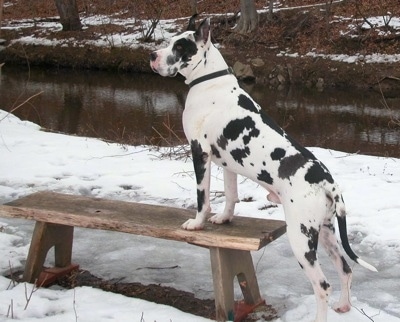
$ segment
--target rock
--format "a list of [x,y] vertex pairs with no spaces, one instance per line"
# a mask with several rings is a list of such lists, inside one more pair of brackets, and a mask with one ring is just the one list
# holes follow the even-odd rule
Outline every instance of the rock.
[[256,67],[260,67],[265,65],[264,61],[260,58],[255,58],[251,60],[251,64]]
[[293,83],[293,69],[291,64],[287,63],[286,68],[287,66],[287,71],[288,75],[289,83]]
[[[3,46],[6,42],[6,40],[1,38],[0,39],[0,51],[2,51],[6,49],[6,48],[7,47]],[[1,7],[0,9],[1,11]]]
[[315,85],[318,91],[322,91],[324,87],[324,79],[322,78],[318,78],[316,85]]
[[246,65],[238,61],[234,64],[233,69],[234,73],[237,78],[241,80],[254,80],[255,78],[253,71],[250,65]]

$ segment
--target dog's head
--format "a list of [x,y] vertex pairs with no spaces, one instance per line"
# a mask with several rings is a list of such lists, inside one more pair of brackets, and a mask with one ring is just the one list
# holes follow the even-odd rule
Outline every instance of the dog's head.
[[195,29],[194,20],[193,16],[189,23],[188,29],[184,32],[172,38],[168,47],[155,51],[150,54],[150,65],[153,71],[158,73],[163,76],[175,77],[178,72],[185,76],[191,73],[190,72],[196,68],[198,63],[204,58],[204,54],[209,48],[211,43],[210,38],[210,18],[204,19],[197,29]]

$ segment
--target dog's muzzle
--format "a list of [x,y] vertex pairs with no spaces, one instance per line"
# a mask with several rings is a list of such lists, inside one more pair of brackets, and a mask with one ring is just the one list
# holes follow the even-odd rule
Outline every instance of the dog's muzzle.
[[155,61],[156,60],[158,56],[157,52],[153,51],[155,52],[151,52],[150,55],[150,61]]
[[150,60],[150,65],[153,71],[157,73],[158,73],[158,71],[156,67],[157,63],[156,65],[156,61],[158,57],[158,56],[157,52],[153,51],[155,52],[151,52],[149,56]]

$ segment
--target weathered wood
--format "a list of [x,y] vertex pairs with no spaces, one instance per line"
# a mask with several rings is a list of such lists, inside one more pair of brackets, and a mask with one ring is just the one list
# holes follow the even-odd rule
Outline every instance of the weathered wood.
[[55,267],[65,267],[71,264],[73,238],[74,227],[41,222],[36,222],[28,255],[23,277],[24,281],[32,283],[37,279],[43,269],[43,265],[45,261],[48,251],[54,246],[55,260]]
[[210,247],[210,252],[211,264],[212,270],[216,309],[216,317],[217,321],[221,321],[232,320],[237,321],[234,310],[234,278],[237,277],[246,303],[250,305],[255,305],[263,301],[261,297],[255,271],[251,255],[248,251]]
[[251,251],[258,250],[285,233],[287,227],[283,221],[240,217],[235,217],[232,223],[225,225],[215,225],[207,223],[203,231],[187,231],[180,228],[181,224],[189,218],[194,218],[196,211],[169,207],[119,201],[47,192],[39,192],[0,206],[0,216],[27,219],[62,225],[124,232],[134,234],[187,242],[200,246],[225,248]]

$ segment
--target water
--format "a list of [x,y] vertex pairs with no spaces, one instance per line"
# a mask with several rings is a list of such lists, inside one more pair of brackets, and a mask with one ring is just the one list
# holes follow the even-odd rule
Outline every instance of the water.
[[[182,78],[164,78],[155,74],[121,74],[96,71],[68,70],[19,69],[8,66],[3,66],[0,78],[0,108],[11,111],[19,117],[32,121],[49,130],[78,135],[96,137],[125,144],[156,144],[161,145],[185,143],[181,122],[181,116],[188,87],[183,82]],[[279,91],[261,86],[243,86],[273,119],[303,145],[329,148],[354,153],[394,157],[400,157],[400,98],[383,98],[380,93],[369,91],[326,91],[286,89]],[[41,93],[20,106],[19,105],[37,93]]]

